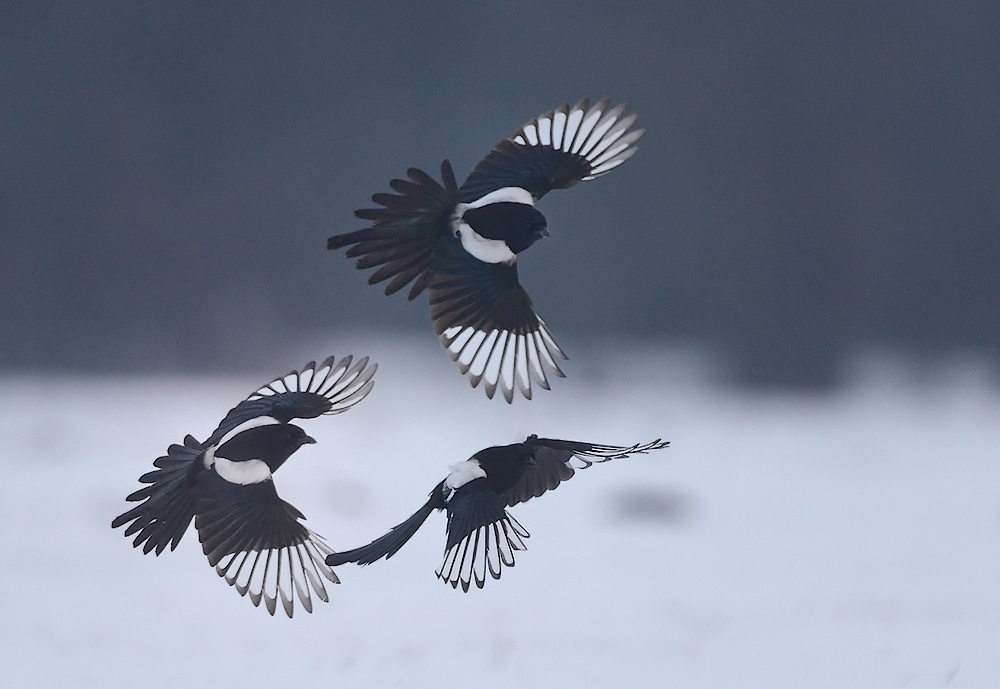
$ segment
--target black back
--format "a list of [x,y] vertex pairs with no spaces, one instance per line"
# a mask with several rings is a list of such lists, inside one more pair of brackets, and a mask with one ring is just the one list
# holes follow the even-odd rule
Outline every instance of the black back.
[[215,455],[234,461],[244,461],[255,459],[264,460],[273,474],[300,446],[313,440],[297,425],[283,423],[259,426],[242,431],[223,444],[215,451]]
[[473,458],[479,461],[480,466],[486,474],[484,481],[488,487],[498,494],[502,494],[516,484],[526,472],[534,466],[534,448],[524,442],[510,445],[486,448],[475,454]]
[[511,202],[489,203],[481,207],[467,209],[463,214],[463,220],[468,224],[480,235],[489,239],[504,240],[513,253],[520,253],[529,247],[543,235],[547,226],[545,218],[535,207],[526,204]]

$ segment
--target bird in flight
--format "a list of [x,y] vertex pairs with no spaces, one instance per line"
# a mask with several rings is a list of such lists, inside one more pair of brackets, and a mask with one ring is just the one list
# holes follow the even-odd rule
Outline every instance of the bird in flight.
[[329,598],[321,576],[334,584],[340,581],[323,559],[334,550],[317,534],[301,523],[305,515],[277,495],[272,475],[300,446],[317,442],[291,421],[342,413],[361,400],[371,391],[377,364],[368,365],[367,356],[354,363],[351,355],[336,361],[332,356],[317,366],[315,362],[264,385],[231,410],[203,444],[190,435],[153,462],[156,469],[138,478],[145,486],[127,496],[126,501],[141,503],[113,520],[112,529],[127,525],[125,536],[136,534],[133,546],[158,555],[169,545],[174,550],[193,519],[209,565],[244,597],[248,593],[255,607],[262,601],[273,616],[279,598],[288,617],[293,615],[295,593],[308,613],[312,611],[312,591],[324,602]]
[[523,541],[529,534],[506,509],[557,488],[560,483],[573,477],[576,469],[585,469],[595,464],[664,448],[670,443],[661,440],[624,447],[545,438],[531,435],[522,443],[485,448],[466,460],[453,465],[450,474],[432,490],[426,503],[410,517],[370,544],[352,550],[328,554],[325,562],[331,566],[353,563],[367,565],[395,554],[415,533],[433,511],[444,510],[447,516],[445,553],[441,566],[435,571],[438,578],[467,592],[472,582],[479,588],[484,587],[487,571],[493,579],[499,579],[503,566],[514,567],[514,551],[527,549]]
[[623,116],[625,104],[610,108],[608,98],[591,105],[586,98],[571,107],[567,104],[532,119],[493,149],[459,187],[449,160],[441,162],[442,184],[418,168],[409,168],[407,180],[393,179],[389,185],[396,193],[377,193],[371,198],[380,208],[357,210],[356,217],[374,223],[368,228],[329,237],[327,247],[333,251],[347,246],[346,257],[358,257],[357,269],[378,268],[368,279],[369,285],[389,280],[384,293],[390,296],[412,282],[408,296],[411,301],[427,289],[434,332],[474,388],[483,381],[486,395],[492,399],[498,387],[510,404],[515,388],[531,400],[532,383],[549,390],[549,375],[565,377],[556,360],[567,358],[518,280],[517,256],[548,233],[546,219],[533,205],[549,192],[603,176],[636,153],[634,145],[645,130],[630,130],[637,115]]

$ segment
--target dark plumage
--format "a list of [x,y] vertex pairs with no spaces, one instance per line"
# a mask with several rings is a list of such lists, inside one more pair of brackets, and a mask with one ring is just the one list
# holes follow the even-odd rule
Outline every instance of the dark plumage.
[[371,197],[381,208],[357,210],[355,216],[373,223],[369,228],[329,237],[328,249],[347,248],[347,257],[358,257],[357,269],[378,268],[369,278],[370,285],[389,280],[385,293],[389,296],[411,283],[409,300],[427,289],[434,332],[475,388],[483,380],[486,394],[492,398],[498,386],[509,403],[516,388],[530,400],[533,382],[548,390],[548,374],[564,377],[556,359],[567,359],[517,279],[517,256],[548,232],[544,216],[533,205],[550,191],[602,176],[635,154],[634,144],[644,130],[628,131],[637,115],[622,116],[624,105],[609,109],[607,98],[591,107],[585,98],[570,108],[567,104],[533,119],[495,147],[459,188],[449,161],[441,164],[442,184],[415,167],[407,171],[408,180],[394,179],[389,184],[397,194],[379,193]]
[[573,477],[576,468],[587,468],[594,464],[663,448],[670,444],[661,440],[624,447],[542,438],[532,434],[523,443],[485,448],[468,460],[453,465],[450,475],[433,489],[427,502],[408,519],[368,545],[351,550],[327,555],[326,564],[336,566],[351,562],[366,565],[395,554],[414,534],[435,509],[447,512],[446,543],[443,562],[436,572],[438,578],[467,592],[473,580],[479,589],[484,586],[487,570],[494,579],[500,579],[502,566],[514,566],[514,551],[527,549],[522,540],[530,535],[505,509],[538,496]]
[[311,590],[324,602],[329,599],[320,575],[334,583],[340,583],[323,558],[332,551],[322,538],[301,523],[305,515],[277,495],[271,475],[302,445],[316,442],[290,420],[342,413],[362,399],[371,391],[377,365],[368,366],[367,356],[353,365],[350,355],[336,362],[332,356],[317,367],[314,361],[262,387],[230,411],[204,444],[188,434],[181,445],[170,445],[167,455],[154,460],[155,470],[140,476],[140,483],[149,484],[128,496],[127,501],[141,503],[112,521],[112,528],[125,526],[125,536],[136,534],[133,545],[158,555],[169,545],[174,550],[193,519],[208,562],[242,595],[248,594],[256,607],[262,599],[273,616],[278,597],[288,617],[292,617],[295,592],[307,611],[312,612]]

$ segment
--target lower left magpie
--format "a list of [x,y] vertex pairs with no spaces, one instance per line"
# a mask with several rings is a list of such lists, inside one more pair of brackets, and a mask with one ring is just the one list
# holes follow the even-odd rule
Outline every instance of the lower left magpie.
[[112,529],[127,525],[125,536],[137,533],[132,545],[158,555],[169,545],[174,550],[193,519],[208,562],[242,595],[248,594],[256,607],[262,599],[272,616],[279,598],[288,617],[293,615],[295,593],[308,613],[312,611],[311,590],[323,601],[329,601],[321,576],[334,584],[340,581],[324,558],[334,550],[317,534],[303,525],[304,514],[277,496],[272,475],[300,446],[316,442],[290,420],[343,413],[370,393],[377,364],[347,356],[337,361],[331,356],[317,366],[315,362],[264,385],[231,410],[203,444],[190,435],[152,463],[158,468],[138,478],[147,485],[126,497],[126,501],[142,503],[113,520]]

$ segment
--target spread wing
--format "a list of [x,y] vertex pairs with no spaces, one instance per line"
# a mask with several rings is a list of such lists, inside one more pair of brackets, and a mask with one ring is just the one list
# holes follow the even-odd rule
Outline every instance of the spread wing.
[[427,273],[439,244],[458,241],[449,233],[449,225],[459,194],[450,163],[446,160],[442,164],[443,186],[420,169],[410,168],[407,173],[409,180],[393,179],[389,184],[397,194],[377,193],[371,199],[383,208],[356,210],[355,216],[373,222],[373,226],[360,230],[330,237],[327,246],[331,250],[347,247],[346,257],[359,257],[356,267],[360,270],[379,267],[368,279],[370,285],[392,278],[385,290],[385,295],[391,295],[413,281],[408,297],[411,301],[426,288]]
[[518,281],[516,264],[480,262],[462,249],[442,251],[435,265],[435,272],[429,283],[430,314],[436,333],[452,359],[475,387],[483,380],[486,393],[491,399],[499,386],[508,404],[512,401],[515,386],[530,400],[532,381],[549,390],[548,374],[565,377],[555,360],[567,358],[554,339],[547,325],[536,313],[529,297]]
[[349,355],[336,362],[334,357],[329,357],[318,366],[311,361],[300,371],[293,371],[263,386],[230,411],[205,443],[206,447],[217,445],[228,434],[242,425],[257,418],[268,417],[285,424],[296,418],[308,419],[324,415],[338,414],[345,411],[365,397],[374,385],[373,377],[377,368],[377,364],[368,365],[368,357],[363,357],[353,364],[353,356]]
[[268,611],[273,616],[279,597],[287,616],[292,618],[296,593],[307,612],[312,612],[312,592],[325,602],[329,600],[322,578],[338,584],[339,580],[324,560],[333,551],[321,537],[299,522],[305,517],[293,506],[279,498],[271,480],[244,485],[230,483],[206,471],[207,480],[211,482],[211,498],[206,498],[199,504],[195,524],[205,554],[218,573],[243,596],[248,593],[255,607],[263,600]]
[[448,521],[446,550],[442,564],[436,572],[438,578],[451,584],[454,589],[460,584],[467,593],[473,580],[479,589],[484,587],[487,572],[495,579],[499,579],[503,566],[514,567],[514,551],[527,549],[522,540],[530,536],[528,532],[506,511],[500,497],[481,479],[476,479],[458,489],[447,506]]
[[633,145],[643,134],[644,130],[629,130],[638,115],[632,114],[622,117],[627,105],[623,104],[609,109],[610,100],[604,99],[591,107],[587,98],[571,107],[567,104],[534,118],[497,145],[476,167],[461,187],[462,201],[470,201],[503,187],[520,187],[528,190],[536,201],[551,190],[569,187],[581,181],[594,179],[607,173],[630,158],[637,150]]
[[535,448],[535,466],[529,469],[515,485],[502,494],[501,499],[506,506],[513,506],[554,489],[562,482],[574,477],[576,469],[585,469],[595,464],[617,459],[623,459],[634,454],[643,454],[668,446],[669,442],[658,439],[649,443],[626,446],[618,446],[595,444],[583,442],[542,438],[532,435],[525,442]]

